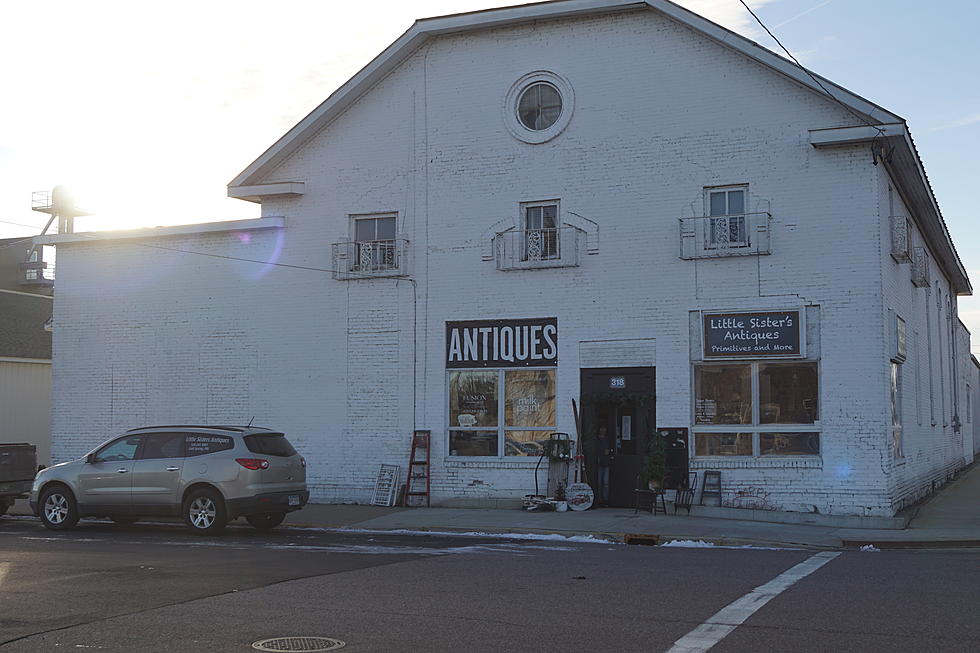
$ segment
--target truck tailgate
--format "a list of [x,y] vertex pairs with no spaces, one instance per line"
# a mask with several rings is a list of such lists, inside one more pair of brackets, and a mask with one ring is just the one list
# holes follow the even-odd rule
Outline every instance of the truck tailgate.
[[0,444],[0,483],[20,481],[32,481],[37,473],[36,446],[29,444]]

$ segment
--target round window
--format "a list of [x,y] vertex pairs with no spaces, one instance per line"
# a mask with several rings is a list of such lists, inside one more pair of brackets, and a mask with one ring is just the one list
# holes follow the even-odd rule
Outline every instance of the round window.
[[522,93],[518,105],[518,118],[526,128],[536,131],[541,131],[547,129],[556,123],[561,115],[562,107],[561,93],[552,85],[547,83],[536,83],[531,85]]
[[569,82],[558,74],[547,71],[541,70],[526,74],[513,84],[507,94],[502,108],[505,125],[514,137],[529,144],[539,144],[549,141],[561,133],[570,122],[574,107],[574,92]]

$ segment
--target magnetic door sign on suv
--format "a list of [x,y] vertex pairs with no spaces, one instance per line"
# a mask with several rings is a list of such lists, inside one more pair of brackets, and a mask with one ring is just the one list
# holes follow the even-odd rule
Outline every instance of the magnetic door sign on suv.
[[141,427],[107,442],[80,459],[43,469],[35,478],[30,497],[31,507],[48,529],[60,530],[72,528],[81,517],[108,517],[119,523],[131,523],[148,516],[181,516],[192,531],[203,534],[219,533],[229,521],[243,515],[254,528],[269,529],[281,523],[288,512],[301,509],[310,498],[306,485],[306,461],[294,449],[283,433],[257,427],[212,426],[178,426]]

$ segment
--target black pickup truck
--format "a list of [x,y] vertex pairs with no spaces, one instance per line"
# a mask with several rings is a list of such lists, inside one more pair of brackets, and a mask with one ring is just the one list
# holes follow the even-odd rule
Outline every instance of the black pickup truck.
[[6,444],[0,443],[0,517],[7,512],[17,498],[28,498],[37,470],[36,449],[34,445],[24,443]]

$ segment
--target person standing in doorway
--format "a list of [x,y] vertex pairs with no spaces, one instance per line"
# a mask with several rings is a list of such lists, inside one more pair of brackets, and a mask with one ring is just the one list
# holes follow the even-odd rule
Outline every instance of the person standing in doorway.
[[596,437],[596,454],[597,484],[596,492],[598,500],[597,502],[600,506],[604,506],[608,505],[609,495],[609,472],[612,456],[611,444],[607,436],[607,430],[605,426],[599,426]]

